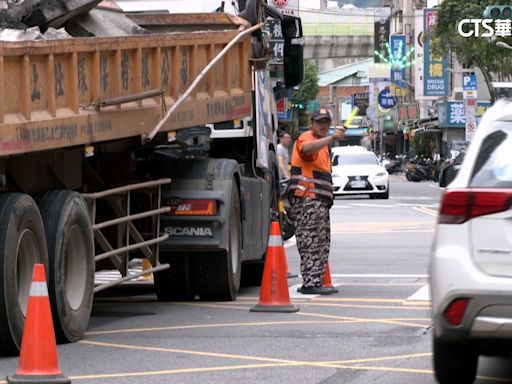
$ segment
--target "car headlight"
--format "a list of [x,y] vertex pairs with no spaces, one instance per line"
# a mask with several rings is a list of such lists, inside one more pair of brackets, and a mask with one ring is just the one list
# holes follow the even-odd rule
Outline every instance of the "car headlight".
[[375,177],[381,177],[386,176],[387,173],[385,172],[380,172],[376,174],[375,173]]

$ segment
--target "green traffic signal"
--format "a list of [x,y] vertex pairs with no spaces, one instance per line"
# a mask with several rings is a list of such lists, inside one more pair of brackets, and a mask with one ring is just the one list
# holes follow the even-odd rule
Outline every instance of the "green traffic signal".
[[511,19],[512,17],[512,6],[498,6],[492,5],[494,6],[487,6],[483,14],[484,18],[491,19]]

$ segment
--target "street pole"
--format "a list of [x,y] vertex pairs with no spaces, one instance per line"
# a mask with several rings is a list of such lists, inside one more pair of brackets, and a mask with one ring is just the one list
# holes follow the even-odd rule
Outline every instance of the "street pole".
[[384,125],[384,116],[380,116],[379,119],[379,128],[380,136],[379,134],[380,142],[380,146],[379,155],[382,160],[383,157],[383,149],[384,133],[384,129],[383,131]]

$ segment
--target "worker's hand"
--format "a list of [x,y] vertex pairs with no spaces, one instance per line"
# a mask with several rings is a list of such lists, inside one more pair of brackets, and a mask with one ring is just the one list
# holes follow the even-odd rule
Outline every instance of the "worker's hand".
[[335,133],[332,136],[334,140],[340,140],[344,138],[345,134],[345,128],[342,126],[338,126],[336,129]]

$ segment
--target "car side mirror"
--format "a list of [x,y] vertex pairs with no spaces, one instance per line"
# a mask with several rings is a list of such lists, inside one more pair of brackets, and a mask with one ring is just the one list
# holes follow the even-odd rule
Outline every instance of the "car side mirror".
[[452,164],[448,166],[447,166],[442,173],[440,179],[439,184],[441,187],[445,187],[449,185],[456,177],[460,169],[461,165],[459,164]]

